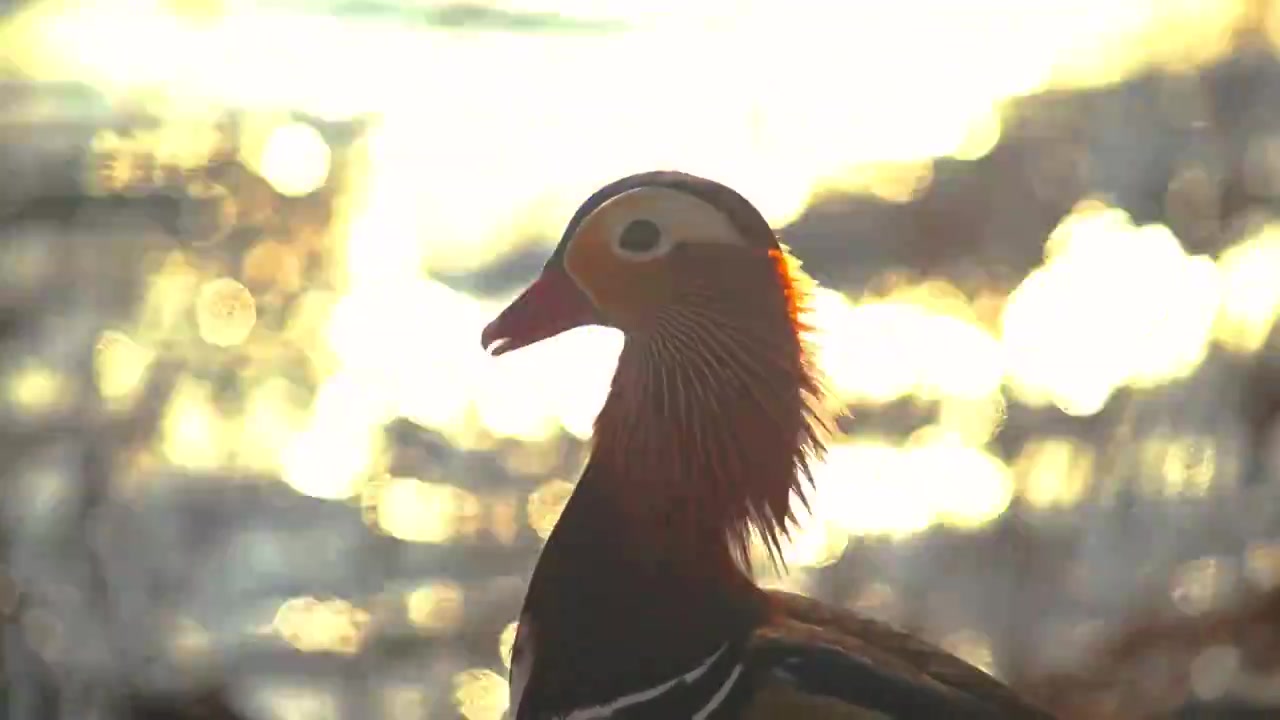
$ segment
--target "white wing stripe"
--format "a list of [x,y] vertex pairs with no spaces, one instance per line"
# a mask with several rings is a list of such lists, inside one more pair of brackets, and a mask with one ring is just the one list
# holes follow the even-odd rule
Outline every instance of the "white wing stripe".
[[742,664],[737,664],[726,680],[707,704],[703,708],[693,715],[692,720],[706,720],[717,707],[724,701],[731,691],[736,680],[742,669]]
[[[727,648],[727,643],[710,656],[701,664],[690,672],[651,688],[622,696],[606,704],[576,710],[565,716],[563,720],[595,720],[608,717],[619,709],[647,701],[661,694],[680,682],[691,683],[707,671],[712,664]],[[735,677],[741,666],[732,673]]]

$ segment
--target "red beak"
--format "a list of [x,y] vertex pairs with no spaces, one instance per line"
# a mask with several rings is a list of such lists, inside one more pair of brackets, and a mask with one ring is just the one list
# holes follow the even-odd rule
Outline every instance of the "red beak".
[[540,277],[495,318],[483,331],[481,337],[482,346],[494,357],[536,343],[577,327],[598,323],[599,319],[594,307],[588,298],[563,269],[553,265],[546,267]]

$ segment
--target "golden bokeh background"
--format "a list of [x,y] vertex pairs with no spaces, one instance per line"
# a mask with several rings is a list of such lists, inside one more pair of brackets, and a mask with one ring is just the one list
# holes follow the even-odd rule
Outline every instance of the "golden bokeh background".
[[[1276,430],[1280,249],[1280,102],[1280,4],[1258,0],[1118,0],[827,2],[298,2],[255,0],[34,0],[0,7],[0,331],[0,407],[4,420],[6,610],[31,650],[25,662],[100,686],[173,687],[207,675],[233,679],[246,711],[273,718],[499,719],[506,708],[505,672],[523,580],[572,488],[621,343],[615,332],[590,327],[495,361],[480,350],[479,330],[534,274],[574,208],[595,188],[623,174],[669,166],[720,179],[755,202],[822,285],[814,297],[817,357],[852,416],[817,472],[814,508],[784,552],[793,572],[767,580],[908,625],[1010,680],[1084,661],[1090,640],[1139,608],[1195,613],[1280,582],[1280,437]],[[1197,698],[1280,696],[1280,675],[1252,672],[1229,647],[1197,655],[1191,682]]]

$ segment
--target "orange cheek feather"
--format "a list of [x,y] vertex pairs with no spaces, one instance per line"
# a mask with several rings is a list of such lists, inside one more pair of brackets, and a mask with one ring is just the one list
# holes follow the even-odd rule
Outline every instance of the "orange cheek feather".
[[596,223],[588,223],[582,227],[567,251],[564,260],[565,268],[610,323],[624,330],[642,329],[652,322],[654,315],[670,292],[670,280],[666,268],[666,257],[640,261],[630,261],[619,259]]

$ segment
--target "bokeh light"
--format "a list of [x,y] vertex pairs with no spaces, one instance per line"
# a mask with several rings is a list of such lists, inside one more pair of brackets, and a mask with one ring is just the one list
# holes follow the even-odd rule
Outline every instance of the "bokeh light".
[[[795,574],[778,585],[828,594],[865,613],[897,619],[941,614],[933,640],[994,672],[1012,641],[977,619],[937,610],[905,580],[914,573],[948,584],[952,574],[922,560],[941,538],[986,538],[1018,519],[1082,532],[1070,574],[1121,564],[1126,581],[1155,571],[1124,555],[1093,513],[1138,503],[1218,502],[1245,472],[1244,448],[1265,442],[1234,405],[1254,400],[1241,379],[1273,355],[1280,312],[1280,224],[1270,203],[1280,192],[1280,137],[1273,128],[1228,128],[1232,100],[1203,74],[1250,41],[1280,46],[1280,8],[1228,0],[1083,0],[1029,3],[929,0],[874,4],[507,0],[466,4],[473,17],[520,18],[499,30],[445,27],[449,3],[323,4],[149,0],[36,0],[0,17],[0,77],[45,88],[84,83],[82,161],[60,160],[98,205],[72,212],[91,228],[68,242],[36,232],[0,246],[0,310],[8,311],[70,269],[111,278],[92,289],[58,288],[102,314],[87,322],[52,313],[0,366],[0,401],[9,424],[30,433],[81,408],[80,368],[113,420],[145,412],[156,427],[94,470],[130,476],[108,485],[153,515],[172,515],[174,553],[210,530],[182,514],[185,485],[230,501],[208,524],[294,538],[313,530],[338,551],[268,549],[228,564],[241,568],[232,580],[203,577],[200,591],[266,601],[271,620],[166,614],[165,649],[177,661],[200,663],[221,651],[229,627],[256,626],[290,652],[358,656],[397,631],[432,646],[430,662],[414,658],[413,676],[372,688],[387,717],[499,718],[506,709],[514,599],[573,491],[624,337],[614,329],[585,327],[496,360],[479,347],[479,331],[531,279],[578,203],[606,181],[637,171],[669,166],[717,178],[745,194],[823,281],[812,296],[815,355],[843,417],[782,558]],[[1183,615],[1222,608],[1238,583],[1280,584],[1277,542],[1263,536],[1234,551],[1150,550],[1140,561],[1169,571],[1153,592]],[[21,527],[79,508],[62,456],[52,452],[19,473]],[[18,626],[40,656],[65,659],[78,633],[69,613],[23,610]],[[1223,645],[1198,654],[1189,678],[1202,698],[1226,694],[1241,652]],[[268,705],[281,717],[341,717],[345,708],[329,691],[284,687]],[[5,108],[0,143],[31,117],[59,129],[25,144],[41,149],[69,127],[52,100]],[[146,207],[133,227],[83,220],[131,202]],[[1078,577],[1063,601],[1123,609],[1129,598],[1092,597]],[[1098,624],[1073,617],[1052,625],[1072,639]],[[874,547],[907,548],[896,561],[865,555]],[[292,507],[304,508],[317,527],[293,527]],[[90,253],[116,233],[127,250]],[[978,584],[1015,569],[980,568]],[[95,443],[129,434],[94,430]]]
[[1014,470],[1022,497],[1032,506],[1042,508],[1069,507],[1079,502],[1089,490],[1094,470],[1095,456],[1090,448],[1068,438],[1045,437],[1026,444],[1014,462]]
[[518,628],[518,623],[513,621],[505,626],[499,636],[499,654],[502,659],[504,665],[509,669],[512,661],[514,642]]
[[560,516],[574,488],[572,483],[559,479],[550,479],[538,487],[527,497],[526,510],[529,526],[543,539],[549,536]]
[[210,344],[222,347],[238,345],[247,338],[257,320],[256,305],[252,294],[239,282],[230,278],[220,278],[205,283],[199,290],[196,302],[197,327],[202,338]]
[[262,137],[247,136],[243,147],[246,154],[247,165],[270,183],[272,187],[284,196],[295,197],[306,195],[323,186],[329,174],[331,159],[330,150],[324,139],[313,126],[298,121],[271,127]]
[[455,583],[447,582],[439,582],[422,586],[410,592],[406,599],[406,607],[409,620],[414,626],[427,633],[434,634],[447,634],[455,630],[461,625],[464,609],[464,593],[461,587]]
[[479,500],[471,493],[452,484],[425,482],[410,478],[391,478],[377,486],[376,511],[377,524],[385,532],[400,539],[414,542],[447,543],[463,529],[469,521],[479,514]]
[[134,341],[124,333],[111,330],[102,333],[95,348],[94,361],[95,378],[100,392],[107,400],[118,400],[128,398],[139,389],[154,358],[155,354]]
[[193,378],[183,378],[174,386],[163,415],[159,435],[160,449],[163,456],[176,467],[208,470],[222,466],[226,463],[230,426],[214,405],[211,386],[207,383]]
[[1222,286],[1211,258],[1187,255],[1172,232],[1161,226],[1134,227],[1125,212],[1086,202],[1065,220],[1047,239],[1045,265],[1032,272],[1011,294],[1002,319],[1002,336],[1008,355],[1010,385],[1022,401],[1034,404],[1050,402],[1071,415],[1090,415],[1100,411],[1115,390],[1128,385],[1146,387],[1183,378],[1195,370],[1207,353]]
[[1280,229],[1273,225],[1267,225],[1238,244],[1225,251],[1218,261],[1222,279],[1222,298],[1217,337],[1226,348],[1243,353],[1252,353],[1261,349],[1271,329],[1280,317],[1280,285],[1275,278],[1275,270],[1280,267]]
[[267,688],[259,693],[261,707],[273,717],[282,720],[336,720],[342,717],[340,700],[335,693],[324,688],[309,684],[295,684]]
[[503,717],[508,705],[508,682],[492,670],[477,668],[465,671],[456,675],[453,680],[454,688],[453,696],[459,712],[468,720],[499,720]]
[[832,447],[826,460],[815,470],[816,499],[813,503],[848,532],[858,535],[898,535],[921,531],[937,523],[962,527],[980,526],[1000,515],[1014,495],[1012,475],[1004,463],[981,448],[970,445],[955,435],[938,428],[924,428],[902,444],[866,437],[842,442]]
[[369,625],[369,613],[345,600],[337,598],[324,600],[309,596],[290,599],[281,605],[275,616],[272,627],[281,638],[299,650],[306,652],[320,651],[344,654],[354,654],[359,650]]
[[9,402],[22,414],[39,417],[51,413],[67,403],[72,396],[68,386],[70,379],[66,374],[49,367],[33,364],[26,364],[13,369],[4,379],[4,393]]

